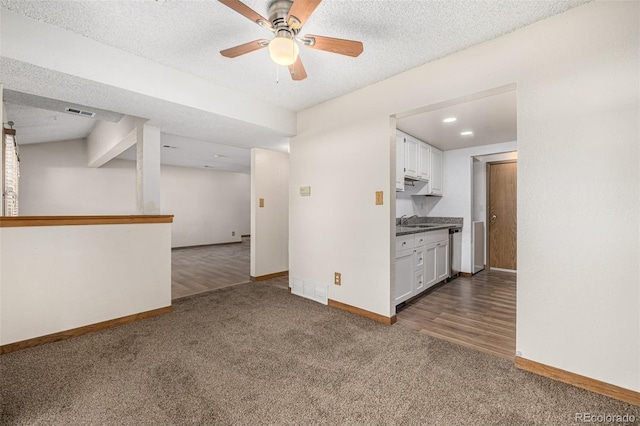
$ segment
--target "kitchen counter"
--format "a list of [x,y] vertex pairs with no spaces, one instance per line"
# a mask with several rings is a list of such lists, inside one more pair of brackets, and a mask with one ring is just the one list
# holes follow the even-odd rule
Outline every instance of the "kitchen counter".
[[454,228],[460,228],[463,226],[461,224],[453,223],[423,223],[415,225],[404,226],[396,225],[396,236],[399,236],[439,230]]

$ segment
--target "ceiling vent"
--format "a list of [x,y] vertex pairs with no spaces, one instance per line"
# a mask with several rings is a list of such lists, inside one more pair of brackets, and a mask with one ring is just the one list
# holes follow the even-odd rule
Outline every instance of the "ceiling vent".
[[65,110],[66,112],[71,114],[78,115],[90,118],[94,118],[96,114],[96,113],[88,111],[81,110],[76,108],[71,108],[67,107]]

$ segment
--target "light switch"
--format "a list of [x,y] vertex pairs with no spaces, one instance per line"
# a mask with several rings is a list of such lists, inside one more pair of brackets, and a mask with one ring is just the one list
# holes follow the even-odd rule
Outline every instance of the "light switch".
[[264,207],[264,200],[265,199],[261,198],[259,200],[259,207]]
[[303,196],[310,196],[311,188],[310,186],[303,186],[305,187],[300,187],[300,195]]
[[383,191],[377,191],[376,194],[376,205],[383,205]]

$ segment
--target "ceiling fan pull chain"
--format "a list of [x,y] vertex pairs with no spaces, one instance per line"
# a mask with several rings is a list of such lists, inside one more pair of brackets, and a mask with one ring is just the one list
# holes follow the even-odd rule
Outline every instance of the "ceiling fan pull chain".
[[279,67],[280,66],[276,65],[276,84],[279,84]]

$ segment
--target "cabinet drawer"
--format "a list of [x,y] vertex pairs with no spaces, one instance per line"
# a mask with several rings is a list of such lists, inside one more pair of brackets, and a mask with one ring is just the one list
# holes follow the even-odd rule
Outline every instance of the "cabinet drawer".
[[449,236],[448,232],[450,232],[446,229],[443,230],[431,231],[425,233],[425,244],[430,244],[440,242],[446,240],[448,241]]
[[409,234],[411,235],[405,235],[396,237],[396,252],[409,249],[413,249],[415,246],[415,241],[414,234]]
[[426,232],[421,233],[415,234],[414,233],[415,241],[415,245],[416,247],[423,246],[426,244]]

